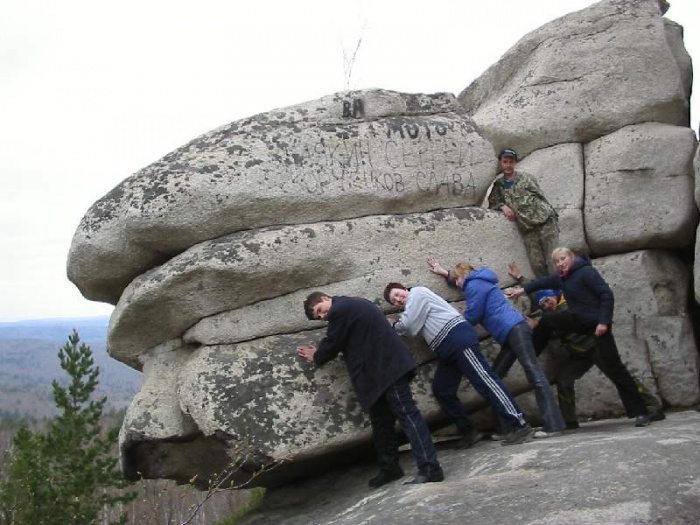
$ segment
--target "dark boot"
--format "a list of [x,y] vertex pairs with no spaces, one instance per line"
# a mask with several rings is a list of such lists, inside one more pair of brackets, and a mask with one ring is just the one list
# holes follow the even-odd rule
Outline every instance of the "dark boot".
[[398,464],[395,467],[389,470],[380,470],[378,475],[370,479],[368,483],[370,488],[377,488],[383,485],[396,480],[404,476],[404,473],[402,469]]
[[428,474],[423,473],[419,473],[415,478],[410,481],[404,483],[404,485],[418,484],[422,484],[432,482],[440,482],[444,480],[444,475],[442,469],[438,469]]
[[455,449],[466,449],[470,448],[478,442],[484,438],[484,435],[474,428],[470,428],[468,431],[464,432],[462,438],[457,441],[454,446]]

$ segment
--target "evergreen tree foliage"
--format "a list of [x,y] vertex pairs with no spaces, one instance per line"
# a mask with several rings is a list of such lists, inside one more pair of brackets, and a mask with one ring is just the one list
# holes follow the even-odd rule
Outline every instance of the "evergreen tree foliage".
[[[102,523],[100,518],[104,510],[132,500],[136,494],[122,490],[127,486],[118,467],[118,458],[113,449],[117,440],[118,428],[103,431],[100,424],[106,399],[93,400],[92,396],[98,383],[99,367],[95,366],[90,347],[81,342],[77,332],[73,331],[67,342],[58,352],[61,368],[70,376],[70,382],[63,385],[57,381],[52,382],[54,400],[60,414],[49,423],[48,429],[44,432],[20,428],[13,439],[7,470],[0,480],[0,525],[89,525]],[[116,523],[125,523],[126,515],[122,514]]]

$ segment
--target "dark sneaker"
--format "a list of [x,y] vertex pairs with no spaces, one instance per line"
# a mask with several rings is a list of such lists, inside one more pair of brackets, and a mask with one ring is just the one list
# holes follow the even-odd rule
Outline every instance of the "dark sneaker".
[[507,434],[501,444],[503,446],[519,444],[529,441],[533,438],[534,433],[534,429],[527,423],[526,425],[511,432]]
[[456,442],[454,446],[455,449],[466,449],[470,448],[475,444],[483,439],[484,435],[477,430],[472,428],[468,433],[463,435],[463,437]]
[[381,486],[396,480],[404,476],[404,473],[400,466],[395,469],[389,470],[381,470],[378,475],[370,479],[368,483],[369,487],[373,488],[377,488]]
[[643,414],[636,417],[634,426],[637,427],[644,427],[649,425],[651,420],[650,421],[650,416],[646,414]]
[[564,424],[566,424],[566,428],[569,430],[572,430],[579,429],[579,425],[578,421],[568,421]]
[[410,481],[404,483],[404,485],[419,484],[434,482],[440,482],[444,480],[444,475],[441,469],[440,471],[428,475],[419,473],[415,478]]
[[663,410],[657,410],[655,411],[651,411],[649,417],[650,421],[654,422],[655,421],[661,421],[665,419],[666,418],[665,414]]

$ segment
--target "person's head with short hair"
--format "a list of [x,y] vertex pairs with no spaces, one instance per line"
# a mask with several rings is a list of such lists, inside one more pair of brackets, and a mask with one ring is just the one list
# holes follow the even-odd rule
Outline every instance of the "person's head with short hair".
[[560,274],[565,275],[570,271],[573,265],[576,255],[569,247],[558,247],[553,250],[551,258],[553,265]]
[[315,291],[308,295],[303,304],[305,313],[309,320],[325,320],[332,304],[332,297],[323,292],[319,291]]
[[538,305],[543,311],[555,311],[557,307],[559,300],[560,295],[556,290],[550,289],[545,289],[537,291],[535,299]]
[[511,148],[503,148],[498,155],[499,166],[503,174],[507,177],[511,177],[515,172],[515,166],[518,160],[518,156],[515,150]]
[[409,289],[401,283],[394,282],[390,282],[385,287],[383,296],[386,301],[395,306],[405,306],[409,293]]
[[459,261],[453,268],[450,272],[449,276],[454,279],[457,286],[461,288],[464,284],[467,277],[475,268],[469,263],[464,261]]

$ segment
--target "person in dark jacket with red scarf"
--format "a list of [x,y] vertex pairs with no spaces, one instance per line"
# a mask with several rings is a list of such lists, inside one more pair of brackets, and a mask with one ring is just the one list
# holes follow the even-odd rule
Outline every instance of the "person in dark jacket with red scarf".
[[544,312],[533,334],[533,341],[536,351],[542,351],[555,330],[596,336],[596,349],[600,369],[615,385],[629,417],[635,417],[635,426],[647,426],[650,422],[649,413],[632,377],[621,360],[612,331],[612,322],[614,306],[613,292],[596,269],[591,264],[589,258],[577,256],[568,248],[561,247],[553,250],[552,259],[557,273],[528,282],[524,287],[515,289],[509,294],[512,298],[544,289],[562,289],[568,304],[568,311]]
[[398,420],[411,445],[411,450],[417,463],[418,473],[409,484],[443,481],[444,477],[429,430],[413,398],[409,383],[417,366],[406,345],[396,333],[376,304],[359,297],[330,296],[322,292],[314,292],[305,299],[304,306],[307,319],[328,321],[327,332],[316,347],[309,345],[299,345],[296,351],[299,356],[319,366],[335,358],[342,352],[350,379],[361,406],[369,414],[380,470],[379,474],[368,482],[371,487],[378,487],[404,476],[399,463],[398,441],[394,429],[394,423]]

